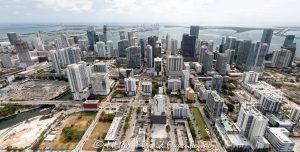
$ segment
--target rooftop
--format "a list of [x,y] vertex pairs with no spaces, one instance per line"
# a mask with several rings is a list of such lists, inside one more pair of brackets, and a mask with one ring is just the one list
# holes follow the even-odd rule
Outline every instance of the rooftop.
[[277,139],[278,139],[283,143],[292,143],[294,142],[290,140],[287,135],[289,132],[287,129],[279,127],[271,127],[267,129],[273,134],[273,135],[277,137]]
[[109,129],[105,138],[105,141],[112,141],[116,140],[117,136],[117,133],[119,129],[122,119],[122,117],[115,117],[113,120],[113,121]]

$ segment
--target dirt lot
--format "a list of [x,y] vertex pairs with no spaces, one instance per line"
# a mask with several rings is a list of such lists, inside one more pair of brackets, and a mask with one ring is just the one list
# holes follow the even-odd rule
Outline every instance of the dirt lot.
[[50,142],[44,142],[40,145],[40,149],[67,150],[73,149],[76,145],[79,142],[77,141],[66,141],[66,139],[64,139],[62,132],[62,130],[66,127],[75,126],[73,127],[79,130],[77,131],[84,131],[87,129],[88,125],[92,120],[95,116],[96,113],[78,113],[70,116],[63,120],[52,133],[55,133],[56,137],[55,137],[54,141]]

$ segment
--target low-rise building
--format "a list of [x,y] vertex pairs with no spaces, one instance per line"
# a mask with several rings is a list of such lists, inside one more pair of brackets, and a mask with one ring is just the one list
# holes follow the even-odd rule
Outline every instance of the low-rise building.
[[98,111],[99,109],[100,104],[98,100],[86,100],[83,104],[84,111]]
[[122,121],[122,117],[115,117],[112,122],[110,127],[104,140],[107,142],[114,142],[118,140],[118,136],[120,129],[122,125],[121,126]]
[[189,87],[190,88],[186,88],[185,92],[185,96],[188,102],[195,102],[197,97],[197,95],[193,89]]
[[136,141],[136,149],[144,149],[145,145],[145,129],[141,128],[139,128]]
[[287,129],[278,127],[270,127],[266,129],[265,136],[266,138],[277,152],[282,152],[293,151],[293,150],[295,143],[288,138],[289,134],[289,131]]

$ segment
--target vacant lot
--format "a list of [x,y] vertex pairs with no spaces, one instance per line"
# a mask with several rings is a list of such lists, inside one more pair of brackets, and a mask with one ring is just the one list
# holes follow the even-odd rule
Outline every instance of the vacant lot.
[[108,131],[111,124],[110,122],[98,122],[91,135],[86,142],[83,148],[85,150],[96,150],[96,148],[94,148],[94,144],[96,140],[103,140],[103,137],[104,139]]
[[197,125],[199,129],[199,133],[201,137],[201,139],[207,140],[208,138],[209,140],[209,137],[205,129],[206,129],[206,125],[204,120],[198,108],[196,107],[192,107],[191,110],[194,117],[196,121]]
[[[94,118],[96,113],[92,112],[84,112],[80,113],[74,114],[68,117],[60,123],[60,124],[56,129],[55,131],[56,137],[53,142],[44,142],[40,145],[40,149],[49,148],[53,150],[70,150],[74,148],[79,141],[82,135],[83,135],[89,124],[93,119]],[[74,138],[77,137],[79,138]]]

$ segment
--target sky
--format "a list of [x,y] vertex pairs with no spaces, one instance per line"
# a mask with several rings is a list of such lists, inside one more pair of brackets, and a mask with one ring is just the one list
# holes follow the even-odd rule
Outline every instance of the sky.
[[248,25],[265,26],[269,25],[286,26],[296,26],[300,25],[300,14],[298,11],[300,4],[300,0],[0,0],[0,22],[4,23],[27,22],[44,23],[51,22],[62,23],[67,22],[86,23],[110,23],[114,22],[119,23],[182,23],[204,25]]

